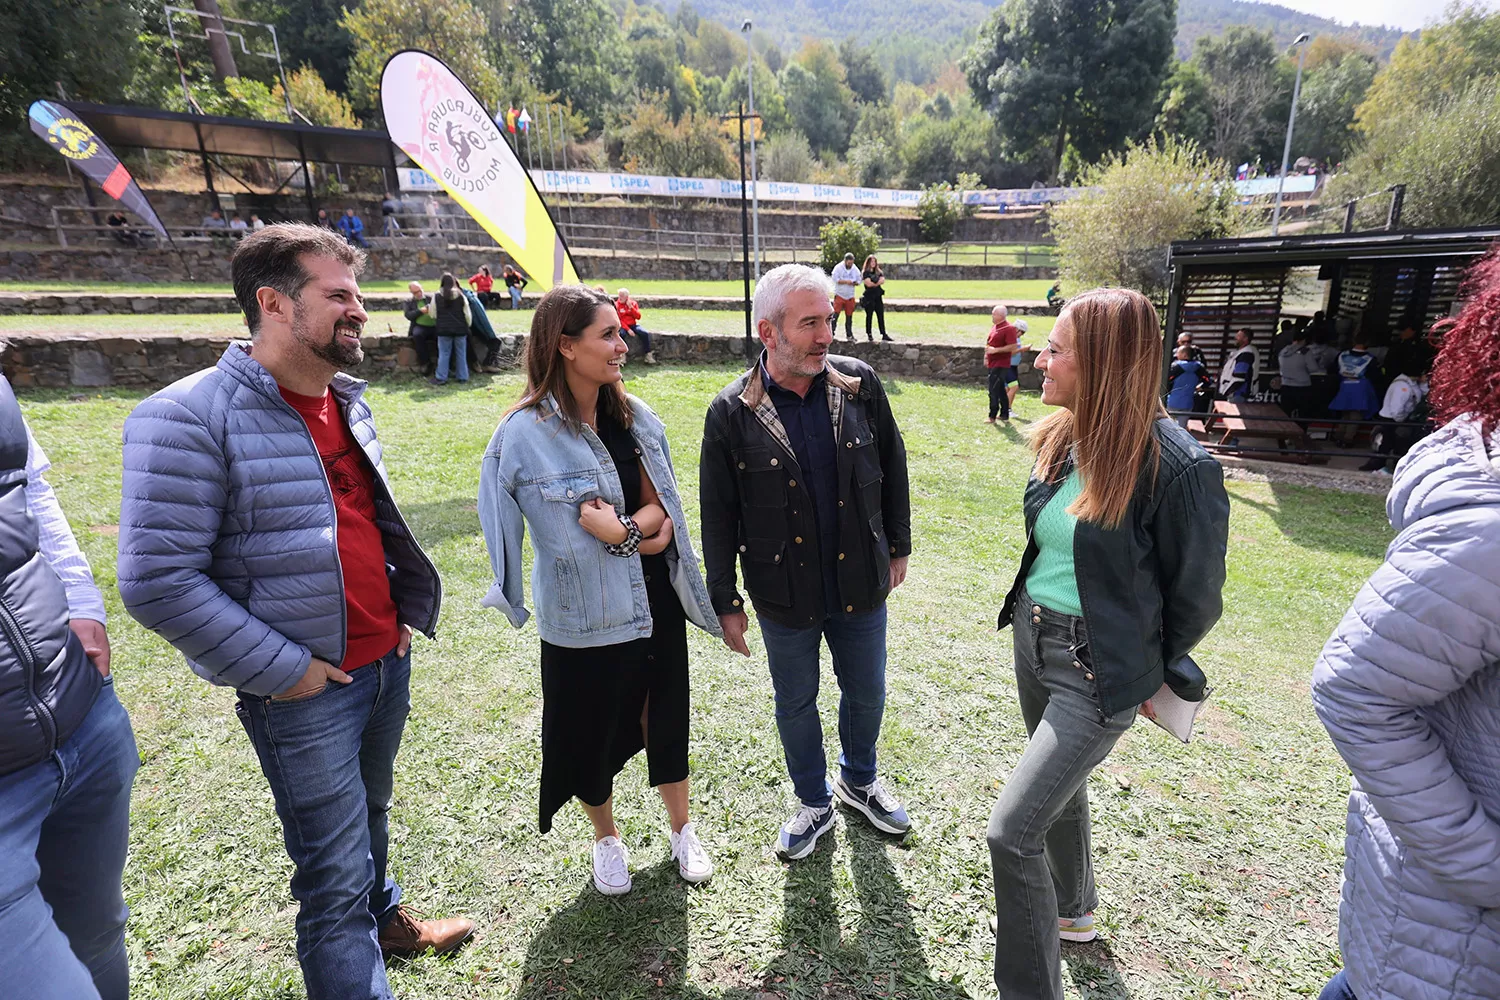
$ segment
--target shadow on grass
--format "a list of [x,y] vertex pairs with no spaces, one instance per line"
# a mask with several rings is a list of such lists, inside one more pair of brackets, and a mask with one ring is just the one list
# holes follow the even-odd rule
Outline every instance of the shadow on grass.
[[1274,503],[1259,501],[1240,492],[1235,495],[1235,502],[1266,514],[1290,541],[1304,548],[1381,559],[1392,534],[1384,510],[1384,498],[1380,496],[1306,487],[1274,482],[1269,484],[1274,498]]
[[762,988],[767,993],[788,997],[922,997],[937,1000],[966,1000],[972,995],[956,983],[934,976],[914,925],[906,888],[899,881],[888,852],[902,849],[893,840],[870,829],[863,821],[845,812],[843,828],[861,918],[853,936],[844,939],[834,894],[833,850],[825,846],[803,860],[787,864],[784,894],[783,952],[767,965]]
[[1128,1000],[1132,995],[1120,973],[1118,963],[1107,942],[1097,940],[1086,944],[1063,944],[1062,955],[1066,965],[1066,973],[1082,1000]]
[[401,511],[416,536],[425,546],[461,537],[477,536],[482,532],[475,497],[453,497],[447,499],[401,505]]

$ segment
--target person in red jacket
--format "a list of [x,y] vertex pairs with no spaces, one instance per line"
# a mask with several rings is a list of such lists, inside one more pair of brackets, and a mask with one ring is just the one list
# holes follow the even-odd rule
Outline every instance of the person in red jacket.
[[640,346],[644,353],[643,362],[648,365],[655,365],[657,361],[651,346],[651,334],[640,325],[641,313],[639,306],[630,296],[627,289],[622,287],[618,291],[615,306],[622,332],[634,335],[639,340]]
[[489,265],[483,265],[478,272],[468,279],[469,286],[474,290],[482,305],[489,309],[499,306],[500,296],[493,291],[494,279]]

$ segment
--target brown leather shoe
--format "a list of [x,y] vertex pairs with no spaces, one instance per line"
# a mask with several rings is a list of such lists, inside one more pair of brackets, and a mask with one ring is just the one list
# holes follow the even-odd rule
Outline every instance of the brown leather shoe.
[[418,955],[431,949],[437,954],[444,954],[456,949],[473,935],[474,921],[464,917],[457,917],[440,920],[418,920],[405,906],[398,906],[394,917],[379,933],[379,945],[385,954],[406,957]]

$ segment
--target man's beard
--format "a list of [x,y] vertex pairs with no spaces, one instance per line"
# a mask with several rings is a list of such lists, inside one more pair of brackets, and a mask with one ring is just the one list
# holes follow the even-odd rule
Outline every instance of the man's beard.
[[793,346],[786,341],[782,341],[773,354],[781,367],[801,377],[814,377],[822,372],[826,362],[826,354],[815,359],[806,352]]
[[292,332],[297,341],[318,358],[339,368],[352,368],[361,363],[364,357],[362,346],[357,342],[351,345],[340,342],[337,335],[342,331],[348,331],[358,338],[362,332],[362,325],[346,320],[340,320],[326,337],[319,337],[309,330],[299,308],[294,308]]

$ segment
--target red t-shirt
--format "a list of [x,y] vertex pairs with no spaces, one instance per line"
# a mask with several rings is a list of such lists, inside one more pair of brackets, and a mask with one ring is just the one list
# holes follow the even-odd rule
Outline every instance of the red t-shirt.
[[398,613],[391,595],[382,535],[375,521],[374,472],[347,423],[331,391],[320,397],[309,397],[280,388],[281,396],[303,417],[322,460],[336,509],[337,549],[344,579],[347,624],[345,657],[341,666],[347,672],[375,661],[396,647],[399,636]]
[[[1019,346],[1019,330],[1009,321],[993,326],[987,341],[987,347],[1000,347]],[[1013,351],[986,355],[986,364],[987,368],[1007,368],[1012,366],[1017,352]]]
[[492,291],[494,280],[492,276],[479,273],[468,279],[469,284],[479,293],[488,293]]

